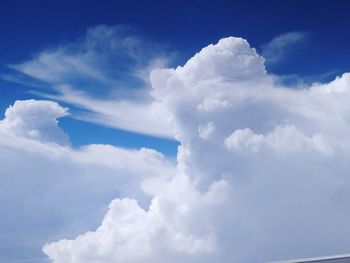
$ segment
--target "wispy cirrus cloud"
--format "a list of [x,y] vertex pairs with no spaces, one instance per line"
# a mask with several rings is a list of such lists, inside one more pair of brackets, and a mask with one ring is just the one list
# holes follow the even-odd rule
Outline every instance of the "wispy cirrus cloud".
[[276,64],[285,58],[291,50],[295,49],[296,45],[300,45],[308,40],[310,36],[310,32],[298,31],[291,31],[293,32],[288,32],[275,37],[269,42],[263,45],[261,49],[261,54],[265,59],[267,64]]
[[123,99],[115,100],[106,98],[104,99],[94,97],[70,87],[70,86],[63,85],[61,86],[56,86],[56,90],[59,91],[59,94],[49,94],[38,92],[35,93],[49,99],[67,103],[73,105],[79,109],[83,109],[86,111],[74,111],[74,118],[85,121],[91,122],[105,126],[134,132],[144,134],[168,138],[173,138],[173,132],[171,128],[171,122],[169,113],[163,106],[162,104],[154,100],[147,100]]
[[[32,83],[36,84],[33,92],[47,98],[54,99],[75,106],[79,111],[71,116],[81,119],[111,127],[161,137],[174,138],[169,123],[169,118],[164,110],[154,101],[149,93],[149,73],[152,69],[164,66],[168,59],[164,54],[160,45],[144,40],[132,33],[132,28],[123,26],[111,26],[101,25],[89,29],[85,36],[71,43],[67,43],[41,52],[28,61],[8,66],[16,72],[3,76],[4,79],[33,87]],[[29,76],[33,81],[28,80]]]

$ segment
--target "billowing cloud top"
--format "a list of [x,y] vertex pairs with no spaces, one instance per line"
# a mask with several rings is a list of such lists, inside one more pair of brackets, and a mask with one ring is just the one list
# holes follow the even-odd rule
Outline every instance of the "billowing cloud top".
[[255,52],[255,50],[250,47],[247,41],[241,38],[228,37],[220,40],[216,45],[210,45],[204,48],[187,62],[184,67],[178,67],[177,70],[178,74],[183,77],[184,80],[189,81],[196,82],[211,79],[215,79],[219,78],[229,80],[250,80],[262,77],[265,73],[265,68],[263,64],[264,59]]
[[349,219],[350,181],[347,169],[350,155],[349,142],[350,120],[349,115],[350,75],[346,74],[327,84],[316,84],[305,89],[279,86],[265,70],[264,60],[244,39],[229,37],[204,48],[184,65],[176,68],[155,70],[151,73],[152,95],[170,114],[175,135],[181,144],[178,151],[176,173],[143,177],[132,187],[140,187],[144,194],[150,197],[148,208],[131,198],[123,198],[112,201],[101,225],[94,231],[88,232],[70,240],[65,239],[47,244],[42,249],[54,263],[83,263],[200,262],[261,262],[325,254],[344,253],[349,248],[350,238]]
[[57,119],[68,114],[67,109],[59,106],[56,102],[46,101],[26,100],[28,101],[16,101],[13,106],[10,106],[5,113],[5,119],[0,122],[1,130],[5,131],[11,134],[41,141],[52,142],[60,144],[68,144],[68,138],[61,128],[58,127],[57,123],[58,123]]

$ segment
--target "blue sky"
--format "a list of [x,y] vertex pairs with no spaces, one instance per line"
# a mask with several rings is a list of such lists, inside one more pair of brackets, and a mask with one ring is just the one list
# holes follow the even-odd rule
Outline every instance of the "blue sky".
[[[85,35],[87,29],[101,24],[129,26],[132,33],[157,44],[162,51],[171,57],[169,61],[170,66],[182,64],[202,47],[222,37],[233,35],[249,39],[250,44],[262,53],[263,47],[277,36],[291,32],[299,32],[301,37],[282,47],[281,59],[267,64],[268,71],[281,75],[287,75],[286,81],[294,81],[301,78],[309,83],[313,81],[327,81],[350,68],[348,43],[350,39],[350,34],[347,29],[350,19],[347,14],[347,3],[343,1],[330,3],[311,1],[186,1],[66,1],[53,2],[39,1],[34,2],[22,1],[2,1],[0,21],[1,39],[0,47],[3,51],[0,55],[2,75],[14,73],[7,66],[27,61],[44,50],[73,42]],[[140,136],[122,131],[112,131],[108,129],[67,119],[62,121],[62,125],[70,135],[72,143],[77,146],[89,143],[108,143],[129,147],[151,146],[167,154],[175,155],[177,143],[170,140],[162,140],[152,137]],[[0,83],[1,89],[1,99],[0,104],[2,111],[16,99],[31,98],[41,98],[27,92],[32,88],[25,85],[7,81],[2,78]],[[80,131],[87,129],[92,132],[86,133]]]
[[350,179],[348,174],[350,118],[350,58],[349,3],[345,1],[181,1],[104,1],[12,1],[2,0],[0,7],[0,263],[43,262],[64,263],[162,263],[166,262],[203,263],[249,263],[349,253]]

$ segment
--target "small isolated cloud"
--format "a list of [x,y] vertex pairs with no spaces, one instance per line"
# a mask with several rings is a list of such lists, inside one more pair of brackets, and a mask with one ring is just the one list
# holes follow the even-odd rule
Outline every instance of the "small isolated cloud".
[[174,68],[157,69],[151,72],[152,95],[169,113],[176,138],[180,141],[175,175],[143,177],[138,180],[138,185],[143,193],[151,199],[146,205],[139,205],[145,198],[117,198],[110,203],[109,209],[99,226],[74,238],[59,239],[55,242],[48,242],[43,249],[53,263],[71,263],[120,262],[127,263],[155,262],[216,263],[229,262],[250,263],[348,252],[350,240],[350,208],[348,204],[350,197],[350,183],[348,169],[350,150],[349,134],[350,130],[350,74],[346,73],[329,83],[317,84],[300,89],[283,86],[265,71],[264,60],[243,38],[228,37],[206,47],[189,59],[185,65]]
[[306,32],[295,31],[291,32],[285,33],[274,38],[266,44],[262,46],[262,55],[265,59],[267,64],[274,64],[279,62],[285,58],[291,50],[295,49],[295,47],[306,41],[310,37],[310,33]]

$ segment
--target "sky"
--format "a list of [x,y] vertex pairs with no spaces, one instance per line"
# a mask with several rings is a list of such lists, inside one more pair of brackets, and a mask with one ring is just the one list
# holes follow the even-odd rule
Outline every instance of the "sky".
[[350,143],[348,136],[350,129],[350,59],[349,4],[345,1],[194,1],[4,1],[0,2],[0,238],[0,262],[14,263],[29,262],[77,263],[206,262],[269,262],[294,258],[315,257],[349,253],[350,181],[348,170]]

